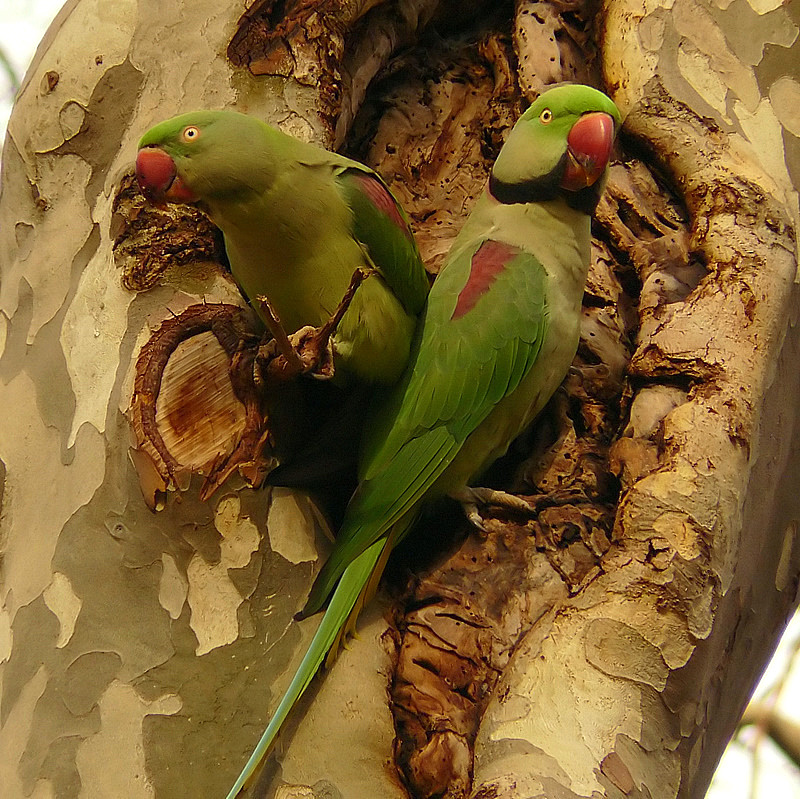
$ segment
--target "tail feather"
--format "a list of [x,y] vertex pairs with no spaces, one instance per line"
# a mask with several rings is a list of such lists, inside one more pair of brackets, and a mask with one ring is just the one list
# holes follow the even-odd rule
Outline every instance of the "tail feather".
[[[372,597],[375,593],[387,558],[394,547],[403,540],[419,516],[421,508],[419,504],[405,512],[387,526],[385,535],[381,536],[373,545],[388,541],[383,564],[374,576],[374,584],[368,598]],[[305,606],[296,617],[303,619],[314,614],[319,611],[327,599],[330,589],[325,590],[328,585],[332,584],[330,571],[331,559],[329,558],[316,578],[311,590]],[[340,529],[337,539],[337,546],[334,550],[334,556],[343,538],[343,531]],[[342,529],[346,529],[346,519]]]
[[382,552],[391,550],[386,545],[387,539],[383,538],[373,544],[353,561],[344,572],[331,598],[330,603],[299,667],[271,720],[248,761],[228,794],[227,799],[235,799],[253,780],[262,762],[272,747],[285,720],[292,708],[304,692],[332,646],[339,640],[341,631],[346,624],[365,587],[369,585],[376,566],[382,559]]
[[341,627],[326,657],[325,665],[328,669],[335,660],[346,639],[356,633],[357,620],[361,612],[376,594],[385,567],[394,545],[395,535],[391,534],[388,538],[381,539],[383,546],[372,571],[355,602],[347,618]]

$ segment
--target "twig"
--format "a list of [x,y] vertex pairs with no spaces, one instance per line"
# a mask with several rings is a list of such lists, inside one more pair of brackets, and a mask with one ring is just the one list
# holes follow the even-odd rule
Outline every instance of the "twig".
[[285,359],[290,370],[295,371],[299,373],[303,371],[303,365],[295,348],[290,341],[276,313],[273,309],[267,297],[263,295],[256,296],[256,301],[260,304],[265,323],[270,331],[280,353]]
[[326,343],[337,327],[343,317],[349,308],[355,293],[362,282],[376,270],[373,269],[358,268],[354,272],[349,285],[339,305],[331,318],[320,327],[317,336],[318,341],[322,343]]
[[791,643],[791,653],[788,658],[785,668],[775,685],[771,686],[761,704],[762,714],[755,724],[756,734],[752,749],[752,764],[750,784],[750,795],[753,799],[757,796],[758,778],[760,771],[760,749],[764,738],[769,732],[769,716],[775,712],[790,675],[800,655],[800,636]]

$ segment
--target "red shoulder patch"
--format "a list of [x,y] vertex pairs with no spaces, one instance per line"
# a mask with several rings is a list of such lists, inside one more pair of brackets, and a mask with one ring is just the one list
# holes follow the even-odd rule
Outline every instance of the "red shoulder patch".
[[451,319],[456,319],[464,315],[472,309],[480,298],[485,294],[506,266],[519,252],[517,248],[507,244],[487,239],[481,246],[472,258],[469,278],[459,294]]
[[408,236],[411,236],[409,228],[402,216],[395,200],[391,194],[381,181],[368,175],[361,174],[353,177],[359,187],[377,209],[383,213],[399,228]]

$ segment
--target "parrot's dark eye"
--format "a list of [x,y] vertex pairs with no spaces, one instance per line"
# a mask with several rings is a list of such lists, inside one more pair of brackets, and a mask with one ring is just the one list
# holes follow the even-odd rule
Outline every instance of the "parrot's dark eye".
[[552,112],[549,108],[545,108],[540,114],[539,119],[542,124],[549,124],[552,120],[553,116]]
[[193,141],[199,138],[201,133],[200,129],[195,126],[187,126],[182,133],[182,139],[187,142]]

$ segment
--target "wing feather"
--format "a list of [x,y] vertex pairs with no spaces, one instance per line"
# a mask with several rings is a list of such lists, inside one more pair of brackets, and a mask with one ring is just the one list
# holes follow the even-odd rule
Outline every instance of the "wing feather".
[[429,281],[405,214],[387,187],[377,174],[366,168],[349,167],[337,174],[337,182],[345,200],[353,214],[353,235],[366,249],[372,261],[381,273],[384,279],[410,315],[415,316],[422,310],[429,290]]
[[[454,459],[468,437],[501,399],[516,389],[535,360],[544,337],[546,324],[543,267],[533,255],[509,247],[511,257],[500,275],[467,313],[452,319],[455,299],[465,284],[482,242],[478,242],[443,270],[432,289],[409,369],[376,421],[366,445],[361,483],[350,503],[334,551],[317,578],[306,609],[309,613],[322,605],[349,562],[411,513],[415,517],[422,499]],[[406,519],[401,537],[410,524]]]
[[317,577],[302,615],[311,615],[322,606],[349,564],[374,542],[386,535],[395,525],[404,523],[407,528],[416,516],[415,511],[425,487],[431,484],[451,461],[459,446],[444,428],[436,428],[423,437],[412,439],[400,451],[394,466],[413,478],[400,486],[398,493],[390,495],[373,489],[374,482],[381,484],[387,479],[386,470],[368,481],[362,482],[348,509],[346,536],[338,536],[336,546]]

